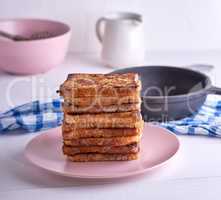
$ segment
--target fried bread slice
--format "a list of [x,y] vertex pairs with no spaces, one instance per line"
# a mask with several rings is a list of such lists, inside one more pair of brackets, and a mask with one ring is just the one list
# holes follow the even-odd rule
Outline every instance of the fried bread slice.
[[140,95],[140,91],[138,91],[132,95],[128,96],[118,97],[119,96],[109,97],[96,96],[90,97],[82,97],[74,98],[71,94],[70,96],[68,95],[63,96],[64,100],[64,102],[75,105],[75,106],[84,107],[93,105],[94,106],[106,106],[115,105],[128,104],[137,103],[141,103]]
[[69,74],[67,80],[60,86],[60,90],[59,91],[61,96],[68,96],[72,98],[81,97],[91,97],[95,96],[110,97],[121,97],[133,95],[135,93],[140,92],[141,88],[141,83],[139,79],[138,74],[134,73],[116,74],[82,74],[78,73],[80,74]]
[[86,129],[82,128],[74,128],[70,125],[64,124],[62,126],[62,132],[63,138],[64,140],[68,140],[82,138],[98,138],[102,137],[104,138],[117,137],[134,136],[139,135],[142,130],[142,128],[109,128],[100,128],[102,129],[96,128],[90,128]]
[[84,138],[68,140],[64,140],[64,145],[69,146],[109,146],[107,145],[114,146],[122,146],[131,144],[136,143],[137,143],[140,141],[142,133],[138,135],[134,136],[121,137],[105,138]]
[[137,160],[139,157],[139,153],[135,153],[121,154],[105,154],[93,153],[89,153],[87,154],[78,154],[71,156],[67,156],[67,157],[70,161],[77,162],[82,162],[99,161],[122,161]]
[[62,106],[64,112],[70,114],[75,113],[73,114],[82,113],[95,113],[112,112],[124,112],[135,111],[139,111],[140,109],[140,103],[134,104],[125,104],[117,105],[119,104],[107,106],[99,105],[93,105],[93,104],[89,106],[83,107],[75,106],[75,105],[64,102]]
[[118,153],[122,154],[131,153],[135,153],[139,152],[139,143],[133,143],[133,144],[122,146],[87,146],[73,147],[64,145],[63,148],[63,153],[66,155],[73,155],[81,153],[101,153],[114,154],[118,154]]
[[131,111],[133,112],[129,112],[109,113],[89,114],[85,114],[73,115],[65,113],[64,116],[64,123],[71,125],[72,127],[79,128],[138,128],[143,127],[143,123],[141,115],[139,111]]

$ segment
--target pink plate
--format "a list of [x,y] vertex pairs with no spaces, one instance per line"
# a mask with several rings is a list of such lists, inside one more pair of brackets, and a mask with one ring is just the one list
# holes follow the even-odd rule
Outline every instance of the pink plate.
[[68,161],[62,153],[62,145],[61,128],[53,129],[35,137],[35,138],[30,141],[26,147],[25,152],[26,157],[34,164],[44,169],[57,174],[70,177],[83,178],[115,178],[126,177],[140,174],[148,171],[159,165],[163,164],[175,155],[179,148],[179,142],[176,136],[169,131],[163,128],[150,124],[145,124],[141,145],[141,156],[139,160],[131,161],[121,161],[101,162],[97,162],[75,163]]

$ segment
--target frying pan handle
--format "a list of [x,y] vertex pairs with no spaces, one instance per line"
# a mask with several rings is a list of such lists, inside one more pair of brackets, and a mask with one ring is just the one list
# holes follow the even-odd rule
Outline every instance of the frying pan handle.
[[221,95],[221,88],[213,86],[210,88],[209,87],[208,93],[210,94],[214,94]]

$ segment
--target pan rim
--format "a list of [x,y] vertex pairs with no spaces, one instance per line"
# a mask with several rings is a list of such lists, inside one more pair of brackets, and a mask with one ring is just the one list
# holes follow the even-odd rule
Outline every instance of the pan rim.
[[187,98],[191,98],[198,97],[202,95],[207,95],[207,91],[212,87],[211,79],[205,74],[199,71],[194,70],[187,68],[175,66],[165,65],[148,65],[144,66],[136,66],[123,68],[112,71],[110,74],[114,73],[123,72],[123,70],[137,69],[146,68],[168,68],[174,70],[181,70],[191,72],[199,75],[203,77],[204,77],[205,83],[207,84],[203,88],[196,91],[184,94],[175,95],[167,96],[145,96],[141,95],[142,99],[146,101],[151,100],[149,101],[153,100],[155,104],[156,103],[160,101],[165,101],[165,99],[168,99],[170,101],[186,101]]

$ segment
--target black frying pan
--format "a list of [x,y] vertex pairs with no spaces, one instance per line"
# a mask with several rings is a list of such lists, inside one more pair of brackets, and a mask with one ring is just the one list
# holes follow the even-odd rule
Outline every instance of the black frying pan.
[[180,68],[176,67],[160,66],[147,66],[145,67],[136,67],[120,69],[111,73],[118,73],[135,72],[139,74],[141,79],[142,85],[141,98],[142,96],[142,115],[145,121],[163,121],[180,119],[194,114],[201,107],[205,100],[208,94],[221,94],[221,88],[213,87],[209,77],[202,73],[188,69]]

